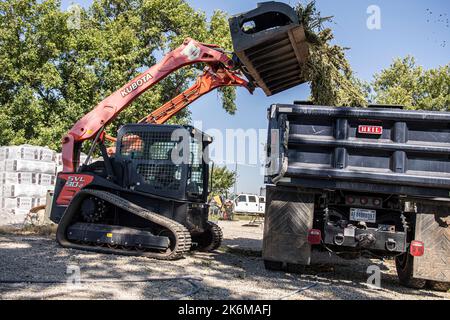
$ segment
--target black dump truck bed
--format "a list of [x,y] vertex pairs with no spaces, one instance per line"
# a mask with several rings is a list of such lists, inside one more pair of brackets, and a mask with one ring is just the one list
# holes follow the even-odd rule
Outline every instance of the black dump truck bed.
[[359,108],[274,104],[268,110],[269,124],[268,159],[265,183],[272,184],[335,190],[357,190],[365,192],[378,192],[417,197],[450,199],[450,112],[415,111],[380,107],[368,108]]

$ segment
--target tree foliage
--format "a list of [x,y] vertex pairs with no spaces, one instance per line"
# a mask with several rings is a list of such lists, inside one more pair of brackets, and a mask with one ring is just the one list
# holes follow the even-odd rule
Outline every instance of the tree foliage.
[[409,109],[437,110],[442,111],[450,111],[450,64],[424,71],[423,67],[417,65],[415,60],[412,56],[408,56],[402,59],[398,58],[387,68],[375,75],[372,84],[373,91],[370,98],[373,102],[381,104],[395,104],[402,105]]
[[304,69],[302,70],[304,78],[309,80],[311,89],[311,97],[312,103],[320,105],[341,106],[362,106],[367,105],[361,84],[354,76],[353,72],[349,63],[345,56],[345,51],[349,48],[331,44],[334,37],[332,30],[323,26],[327,23],[332,22],[333,17],[322,17],[316,7],[315,0],[305,4],[300,3],[295,7],[298,16],[305,30],[306,39],[309,45],[309,57]]
[[415,59],[411,56],[395,59],[391,66],[375,75],[372,81],[368,83],[356,78],[344,53],[348,48],[332,44],[334,37],[332,30],[325,27],[325,23],[331,23],[334,17],[322,17],[316,7],[315,0],[306,4],[299,3],[296,7],[297,14],[305,29],[306,38],[309,45],[310,55],[303,72],[303,76],[310,81],[312,103],[320,105],[349,106],[366,106],[368,101],[372,103],[405,105],[407,109],[417,109],[450,111],[450,64],[433,69],[425,70],[416,64]]
[[[164,53],[176,47],[188,36],[199,41],[218,44],[228,51],[233,51],[225,12],[216,11],[209,20],[203,12],[194,10],[183,0],[94,0],[89,8],[81,10],[81,23],[78,29],[69,28],[70,13],[61,11],[59,0],[5,0],[0,3],[0,145],[26,143],[49,146],[55,149],[60,149],[60,139],[75,122],[103,99],[160,59]],[[376,75],[371,85],[372,93],[367,95],[369,86],[355,77],[345,56],[346,48],[332,43],[334,37],[331,29],[323,26],[332,21],[332,17],[322,17],[314,1],[307,4],[298,4],[296,8],[297,13],[304,26],[310,49],[310,57],[303,71],[304,75],[310,82],[312,102],[316,104],[359,106],[366,105],[366,95],[375,103],[403,104],[412,109],[449,110],[449,65],[427,71],[416,64],[412,57],[397,60],[387,69]],[[198,65],[193,68],[184,68],[171,75],[140,97],[122,113],[108,130],[113,135],[120,124],[136,121],[187,88],[203,66]],[[235,112],[235,89],[228,87],[219,92],[224,107],[230,114]],[[185,111],[176,116],[171,122],[184,123],[189,121],[189,112]]]
[[225,167],[215,167],[213,171],[212,178],[212,187],[211,194],[216,195],[224,195],[234,184],[236,180],[236,172],[229,170]]
[[[26,142],[38,145],[47,145],[55,149],[60,149],[60,139],[74,123],[103,99],[160,59],[163,53],[180,45],[187,36],[199,41],[221,45],[228,51],[232,48],[225,14],[217,10],[209,21],[203,12],[196,11],[183,0],[94,0],[89,8],[81,10],[81,24],[79,29],[69,28],[67,23],[71,13],[61,11],[59,0],[7,0],[0,2],[0,109],[0,145]],[[171,75],[140,97],[120,115],[108,132],[114,133],[120,124],[136,121],[187,88],[203,66],[198,65],[193,68],[185,68]],[[229,112],[234,113],[234,91],[228,89],[221,93],[224,108]],[[182,112],[175,119],[176,123],[189,121],[189,112]]]

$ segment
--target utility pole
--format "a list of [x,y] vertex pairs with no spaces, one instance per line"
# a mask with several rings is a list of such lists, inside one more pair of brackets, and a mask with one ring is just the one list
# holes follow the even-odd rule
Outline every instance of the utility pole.
[[237,186],[238,170],[238,165],[236,161],[235,168],[235,177],[234,190],[234,194],[237,195]]

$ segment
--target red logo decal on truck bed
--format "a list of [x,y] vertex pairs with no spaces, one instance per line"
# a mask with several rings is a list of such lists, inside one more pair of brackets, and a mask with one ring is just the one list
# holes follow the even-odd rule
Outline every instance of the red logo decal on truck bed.
[[381,135],[383,131],[383,127],[382,126],[364,125],[359,125],[358,128],[358,133],[362,134],[366,134]]

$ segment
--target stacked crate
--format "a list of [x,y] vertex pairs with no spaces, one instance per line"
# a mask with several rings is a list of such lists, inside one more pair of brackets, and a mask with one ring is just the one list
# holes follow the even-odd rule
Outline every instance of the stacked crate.
[[6,146],[0,147],[0,225],[20,224],[24,221],[26,216],[31,208],[36,206],[45,204],[47,191],[54,189],[56,169],[56,153],[52,150],[46,147],[40,147],[28,145],[22,145],[18,146]]
[[[62,153],[57,153],[55,157],[56,165],[56,173],[64,171],[63,170],[63,164]],[[79,161],[80,165],[85,163],[87,156],[85,153],[81,152]],[[92,158],[90,162],[89,160],[89,163],[92,163]]]

